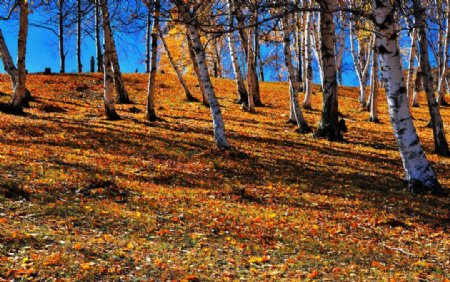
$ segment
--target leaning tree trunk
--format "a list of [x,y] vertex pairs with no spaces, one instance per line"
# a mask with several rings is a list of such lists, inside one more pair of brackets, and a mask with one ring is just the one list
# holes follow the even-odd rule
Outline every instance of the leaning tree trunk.
[[427,98],[428,106],[431,118],[431,124],[433,131],[435,147],[435,152],[441,156],[449,156],[450,153],[445,135],[443,123],[441,115],[440,116],[439,106],[435,96],[434,84],[431,66],[430,67],[428,48],[429,44],[426,32],[426,21],[425,12],[419,0],[413,0],[414,10],[416,19],[419,25],[418,32],[419,30],[420,58],[421,65],[423,72],[423,82]]
[[82,11],[81,10],[81,0],[77,0],[77,61],[78,73],[82,73],[82,69],[81,52],[81,15]]
[[195,57],[199,68],[200,75],[204,85],[210,107],[213,122],[214,136],[216,144],[220,149],[230,149],[230,146],[227,140],[225,132],[225,128],[219,103],[215,94],[206,63],[206,57],[204,47],[201,42],[198,27],[199,23],[197,22],[196,17],[192,17],[186,5],[188,5],[182,0],[172,0],[174,1],[183,20],[188,30],[190,39],[192,40],[193,49],[195,53]]
[[102,10],[103,28],[104,33],[104,37],[108,37],[108,41],[110,45],[111,54],[109,58],[111,60],[113,71],[114,82],[117,95],[117,99],[118,103],[131,103],[123,81],[122,74],[121,72],[114,39],[113,34],[111,28],[109,12],[108,7],[108,0],[104,0],[101,6]]
[[373,0],[374,9],[373,14],[375,28],[377,36],[377,48],[379,52],[380,62],[380,67],[382,75],[386,82],[387,98],[389,109],[389,113],[405,171],[405,179],[408,183],[408,189],[415,193],[424,192],[430,190],[434,193],[442,193],[442,189],[439,184],[434,172],[426,158],[414,126],[409,108],[407,95],[401,63],[400,51],[398,47],[397,35],[395,25],[395,13],[390,0]]
[[370,114],[369,121],[372,122],[377,123],[379,122],[378,113],[378,65],[379,55],[378,50],[376,47],[376,37],[374,43],[373,48],[372,63],[371,80],[370,99],[369,103],[370,107]]
[[150,73],[148,85],[147,102],[146,116],[147,120],[152,121],[156,121],[157,117],[155,107],[155,84],[157,72],[157,62],[158,40],[159,21],[160,5],[160,0],[154,0],[153,3],[154,4],[153,11],[153,18],[154,20],[151,37],[151,50],[150,69]]
[[24,0],[19,1],[20,10],[18,48],[17,71],[18,71],[16,87],[10,102],[10,110],[13,112],[21,112],[23,107],[26,102],[26,52],[28,29],[28,1]]
[[2,60],[4,67],[5,70],[9,75],[11,79],[13,93],[15,90],[16,86],[18,82],[18,73],[17,69],[14,64],[13,60],[7,47],[1,28],[0,29],[0,59]]
[[290,36],[292,32],[291,26],[287,17],[283,17],[281,25],[282,25],[283,39],[284,51],[285,63],[287,67],[288,71],[289,80],[291,88],[290,95],[290,103],[293,114],[294,112],[295,121],[298,127],[297,131],[301,133],[308,133],[312,131],[304,118],[299,106],[298,98],[298,94],[301,87],[301,83],[297,79],[297,75],[292,60],[291,41]]
[[96,48],[97,68],[97,72],[103,72],[103,64],[101,43],[100,34],[100,26],[101,22],[100,17],[99,0],[95,0],[95,11],[94,9],[95,15],[95,42]]
[[343,139],[339,125],[339,115],[337,91],[337,82],[335,54],[335,47],[336,43],[335,34],[334,19],[330,9],[331,5],[330,0],[318,0],[322,10],[320,21],[321,51],[322,55],[323,99],[323,106],[321,120],[319,126],[314,135],[319,138],[325,138],[331,141],[342,141]]
[[236,45],[236,39],[235,34],[233,30],[234,26],[234,17],[232,13],[234,10],[233,5],[233,1],[228,0],[228,7],[229,12],[228,19],[228,23],[231,30],[227,33],[229,49],[234,73],[237,87],[238,97],[237,101],[239,104],[243,104],[244,107],[248,107],[248,94],[242,73],[241,67],[239,62],[237,50]]
[[164,36],[161,30],[159,30],[159,32],[160,38],[165,50],[168,57],[170,63],[175,72],[180,83],[185,93],[186,99],[187,101],[192,102],[198,101],[191,93],[183,77],[181,72],[176,64],[168,47],[164,38]]
[[312,24],[310,21],[311,12],[307,12],[305,34],[305,88],[304,93],[303,108],[308,109],[312,108],[311,104],[312,88],[313,73],[312,60],[312,47],[311,43],[312,29]]
[[188,33],[186,36],[188,44],[188,48],[190,59],[192,63],[193,67],[199,86],[202,96],[202,102],[204,106],[209,106],[208,101],[204,83],[203,82],[200,71],[197,61],[191,37],[190,37]]

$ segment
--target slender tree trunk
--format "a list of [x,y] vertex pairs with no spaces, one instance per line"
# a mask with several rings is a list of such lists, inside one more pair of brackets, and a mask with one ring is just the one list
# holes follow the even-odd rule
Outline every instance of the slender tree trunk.
[[249,112],[254,113],[255,111],[255,95],[257,95],[257,91],[256,84],[259,82],[255,78],[256,69],[255,62],[255,56],[254,49],[253,50],[255,35],[254,33],[256,28],[252,27],[249,30],[248,42],[247,63],[248,71],[247,75],[248,91],[248,108],[247,108]]
[[188,44],[189,54],[193,67],[195,75],[196,75],[200,90],[201,90],[202,98],[202,102],[204,106],[209,106],[208,101],[207,94],[205,90],[205,86],[202,79],[198,63],[196,57],[194,49],[194,46],[191,38],[188,33],[186,37]]
[[450,46],[450,1],[447,0],[446,24],[446,29],[443,49],[444,53],[440,53],[442,56],[441,62],[442,68],[441,73],[438,80],[438,92],[437,101],[439,105],[443,104],[444,105],[449,105],[445,100],[445,93],[446,89],[445,85],[448,75],[449,71],[450,53],[448,49]]
[[[317,29],[316,30],[315,25],[312,25],[311,33],[311,37],[313,46],[312,50],[318,64],[320,81],[321,85],[323,85],[323,79],[324,81],[323,72],[323,63],[321,45],[322,47],[322,36],[320,33],[320,25],[322,14],[320,13],[315,13],[317,16],[317,21],[320,23],[316,25]],[[309,19],[312,20],[312,17]]]
[[434,193],[440,194],[443,191],[426,157],[421,145],[413,123],[409,108],[401,61],[400,52],[398,47],[397,36],[395,25],[395,13],[390,0],[373,0],[374,10],[373,15],[377,39],[377,48],[379,52],[380,63],[380,67],[383,77],[386,81],[387,97],[389,108],[389,113],[399,148],[405,171],[405,179],[408,183],[408,189],[415,193],[424,192],[430,190]]
[[15,92],[15,89],[18,82],[18,71],[14,64],[13,60],[8,49],[1,29],[0,30],[0,59],[2,60],[4,67],[5,70],[9,75],[11,79],[12,87],[13,92]]
[[151,8],[148,9],[146,28],[146,48],[145,71],[146,73],[150,73],[150,68],[151,50],[150,44],[151,42],[152,25],[151,12]]
[[435,152],[441,156],[450,156],[450,152],[445,135],[443,122],[440,113],[438,104],[435,95],[434,83],[432,71],[429,60],[428,48],[429,44],[426,32],[426,23],[425,11],[422,7],[420,0],[412,0],[416,19],[419,25],[418,31],[419,35],[420,57],[421,66],[424,74],[423,79],[424,86],[427,97],[428,106],[431,118],[431,124],[433,131],[435,147]]
[[175,62],[168,47],[164,38],[164,36],[161,30],[159,30],[159,32],[160,38],[165,50],[168,57],[170,63],[175,72],[180,83],[185,93],[186,99],[187,101],[192,102],[198,101],[191,93],[183,77],[181,72]]
[[206,57],[204,48],[201,42],[197,25],[199,24],[189,12],[188,8],[184,5],[188,5],[182,0],[173,0],[176,5],[183,20],[188,30],[190,39],[192,40],[193,49],[195,53],[195,57],[198,65],[201,78],[205,87],[205,92],[206,92],[212,116],[214,132],[214,136],[216,144],[220,149],[230,149],[230,146],[227,140],[225,132],[225,128],[219,103],[215,95],[214,89],[211,81],[206,63]]
[[77,61],[78,73],[82,73],[83,72],[82,68],[81,51],[81,20],[82,22],[81,15],[82,11],[81,10],[81,0],[77,0]]
[[59,38],[59,45],[60,65],[60,73],[65,73],[65,59],[66,55],[64,49],[64,10],[63,12],[65,0],[60,0],[58,3],[58,12],[59,30],[58,34]]
[[311,104],[312,88],[313,73],[312,62],[312,51],[311,38],[312,24],[310,18],[311,12],[307,12],[306,22],[305,37],[305,88],[304,93],[303,108],[308,109],[312,108]]
[[154,21],[151,36],[151,49],[150,70],[150,74],[148,84],[147,103],[146,116],[147,120],[152,121],[156,121],[157,117],[155,107],[155,84],[157,72],[157,62],[158,40],[159,21],[160,5],[160,0],[153,0],[154,7],[153,8],[153,17]]
[[[238,95],[237,102],[240,104],[244,104],[243,107],[248,107],[248,94],[239,61],[238,56],[236,45],[236,38],[234,32],[228,32],[227,34],[228,38],[228,42],[231,59],[232,64],[236,82]],[[230,29],[234,29],[234,17],[232,11],[234,11],[233,2],[234,1],[228,0],[229,14],[228,18]]]
[[318,0],[319,3],[323,11],[320,18],[321,51],[322,55],[323,87],[323,105],[321,121],[314,135],[319,138],[325,138],[331,141],[342,141],[343,138],[339,124],[339,115],[337,91],[337,77],[336,72],[335,49],[336,43],[335,34],[334,19],[332,13],[330,12],[331,0]]
[[[355,29],[351,24],[350,31],[350,39],[351,51],[359,84],[360,93],[359,97],[359,101],[362,107],[366,107],[366,88],[367,84],[368,72],[370,64],[370,58],[369,60],[370,52],[370,41],[366,39],[367,40],[360,40],[356,35]],[[355,40],[358,44],[358,51],[356,51],[355,44]]]
[[411,33],[411,47],[410,52],[409,67],[407,81],[407,93],[410,106],[412,104],[414,88],[413,83],[413,78],[415,70],[414,64],[416,52],[416,50],[417,32],[414,28]]
[[[264,82],[265,80],[264,73],[264,69],[263,62],[261,57],[260,38],[259,31],[255,36],[255,49],[256,59],[259,75],[259,77],[260,81]],[[257,29],[256,29],[257,31],[259,30]]]
[[291,91],[290,92],[290,103],[292,111],[294,114],[295,120],[298,127],[297,131],[301,133],[308,133],[312,131],[304,118],[299,106],[298,98],[298,94],[301,87],[301,82],[299,82],[297,78],[296,71],[293,64],[291,52],[291,41],[290,36],[292,32],[291,26],[287,17],[283,17],[282,20],[283,42],[284,47],[284,51],[285,63],[288,70],[288,73]]
[[100,28],[101,22],[100,17],[99,0],[95,0],[95,40],[96,50],[97,68],[97,72],[103,72],[103,64],[101,43],[100,34]]
[[26,97],[26,52],[28,29],[28,1],[24,0],[19,0],[20,12],[19,27],[18,48],[17,71],[18,71],[17,82],[14,93],[11,99],[10,104],[10,110],[13,112],[21,112],[24,105],[27,104]]
[[127,103],[131,103],[123,81],[122,74],[121,72],[114,39],[113,34],[111,28],[109,13],[108,6],[108,0],[102,0],[103,4],[101,5],[102,11],[103,25],[104,37],[108,37],[108,41],[111,45],[110,48],[112,53],[110,54],[109,58],[111,61],[112,65],[114,82],[117,95],[117,102],[125,104]]
[[341,12],[340,14],[339,12],[339,19],[341,20],[341,24],[342,28],[340,30],[339,39],[338,41],[339,51],[337,55],[336,62],[337,75],[338,79],[338,84],[342,86],[342,67],[343,57],[345,46],[345,37],[346,21],[345,14]]
[[372,63],[371,80],[371,84],[370,103],[369,101],[370,107],[370,116],[369,121],[372,122],[378,123],[379,122],[378,113],[378,63],[379,57],[378,50],[376,47],[376,39],[375,39],[373,47]]

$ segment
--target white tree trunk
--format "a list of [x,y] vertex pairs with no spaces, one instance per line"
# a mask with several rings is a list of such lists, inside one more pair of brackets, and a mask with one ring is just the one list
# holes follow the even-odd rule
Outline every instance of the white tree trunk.
[[[228,41],[228,45],[230,53],[236,84],[237,85],[238,97],[237,101],[244,104],[246,108],[248,105],[248,94],[242,73],[241,67],[239,62],[237,50],[236,45],[236,39],[234,31],[227,32]],[[228,22],[230,29],[234,29],[234,20],[232,12],[234,9],[232,5],[234,1],[228,0],[229,11]]]
[[110,45],[109,48],[111,51],[109,58],[111,60],[113,71],[114,82],[116,90],[117,98],[118,103],[130,103],[130,100],[124,84],[118,58],[113,35],[111,28],[109,12],[108,7],[108,0],[104,0],[101,6],[102,12],[103,25],[104,37],[107,38]]
[[441,52],[442,58],[442,67],[441,74],[438,81],[438,93],[437,100],[439,105],[442,104],[448,105],[445,101],[444,96],[445,98],[445,94],[446,88],[445,86],[449,71],[449,67],[448,65],[450,62],[450,53],[448,49],[450,46],[450,19],[449,21],[450,15],[450,1],[447,0],[447,7],[446,28],[445,37],[443,49],[445,53],[443,55]]
[[376,47],[376,39],[375,39],[373,48],[372,53],[372,62],[371,81],[371,85],[370,102],[369,100],[370,108],[370,116],[369,121],[372,122],[378,123],[379,122],[378,113],[378,63],[379,57],[378,50]]
[[187,33],[186,37],[188,44],[188,48],[189,54],[193,67],[195,75],[196,75],[199,86],[202,96],[202,101],[203,105],[208,106],[209,106],[207,96],[203,82],[201,76],[194,49],[193,45],[192,40],[189,35]]
[[323,93],[322,114],[320,123],[314,135],[320,138],[325,138],[331,141],[342,141],[343,137],[341,133],[341,129],[339,125],[339,115],[337,89],[337,76],[335,54],[335,49],[336,43],[334,21],[333,15],[330,11],[332,6],[332,0],[319,0],[320,7],[323,11],[320,20],[320,33],[321,39],[323,83],[322,85]]
[[298,98],[298,94],[301,87],[301,83],[297,80],[296,71],[293,64],[291,46],[291,41],[290,36],[292,32],[291,25],[287,17],[283,17],[281,23],[283,35],[284,54],[286,67],[287,67],[288,71],[289,80],[291,89],[290,94],[290,99],[291,109],[294,114],[295,120],[298,127],[298,131],[301,133],[308,133],[312,131],[304,118],[299,106]]
[[312,47],[311,43],[312,29],[312,24],[310,20],[311,12],[307,12],[306,20],[305,37],[305,88],[304,93],[303,108],[308,109],[312,108],[311,104],[312,88],[313,73],[312,62]]
[[16,112],[21,112],[24,105],[25,100],[26,96],[26,52],[28,29],[28,1],[24,0],[19,0],[20,12],[19,26],[18,49],[18,55],[17,64],[18,76],[17,82],[14,93],[11,99],[10,104],[11,111]]
[[95,6],[94,10],[95,16],[94,14],[95,20],[94,18],[95,28],[95,42],[96,48],[97,68],[97,72],[103,72],[103,65],[102,52],[100,36],[100,28],[101,22],[100,17],[99,0],[95,0],[94,4]]
[[416,20],[419,25],[418,29],[420,49],[420,60],[422,69],[424,74],[423,81],[425,90],[427,97],[428,106],[431,118],[431,124],[433,131],[435,147],[435,151],[438,155],[445,156],[449,156],[450,153],[445,135],[443,123],[440,113],[438,103],[435,96],[434,81],[431,66],[430,67],[428,48],[429,44],[426,32],[427,18],[426,20],[425,11],[422,7],[420,0],[413,0],[414,9]]
[[[247,75],[248,93],[248,106],[247,108],[249,112],[254,113],[255,111],[255,96],[258,96],[257,90],[258,92],[257,84],[258,84],[256,72],[256,59],[254,49],[255,27],[250,27],[249,32],[247,45],[248,49],[247,56],[247,65],[248,71]],[[251,18],[255,20],[254,17]]]
[[[366,103],[366,88],[367,84],[368,72],[370,64],[370,40],[366,39],[361,41],[356,35],[355,29],[351,24],[350,29],[350,41],[351,51],[359,84],[360,94],[359,100],[362,107],[365,107]],[[356,52],[355,44],[355,40],[358,44],[358,49]]]
[[4,67],[5,71],[9,74],[11,79],[12,87],[13,92],[14,92],[18,81],[18,73],[17,69],[14,64],[13,60],[10,54],[9,50],[7,46],[1,29],[0,30],[0,59],[2,60]]
[[374,9],[373,14],[375,28],[377,36],[377,48],[379,52],[380,62],[380,67],[383,77],[386,81],[387,97],[389,112],[394,132],[399,148],[405,171],[405,178],[408,183],[409,190],[416,193],[431,190],[438,193],[442,190],[422,148],[411,117],[401,63],[401,59],[398,46],[394,15],[395,14],[390,0],[373,0]]
[[230,149],[230,146],[227,140],[225,132],[225,128],[219,103],[215,94],[206,63],[206,57],[204,47],[201,42],[199,31],[197,25],[199,24],[190,12],[186,3],[182,0],[173,0],[173,1],[177,7],[181,17],[188,30],[190,39],[192,40],[192,46],[195,53],[196,61],[198,65],[200,74],[208,100],[211,112],[213,124],[214,136],[216,144],[220,149]]

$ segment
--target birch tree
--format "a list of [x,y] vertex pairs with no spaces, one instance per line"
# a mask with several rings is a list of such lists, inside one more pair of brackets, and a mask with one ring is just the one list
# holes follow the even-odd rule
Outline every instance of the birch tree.
[[281,19],[281,27],[283,35],[283,39],[284,53],[285,63],[288,70],[289,81],[291,90],[290,91],[290,102],[292,110],[294,114],[295,121],[297,125],[297,131],[301,133],[308,133],[312,131],[304,118],[303,114],[300,109],[298,99],[298,94],[300,90],[301,86],[301,82],[298,81],[297,77],[297,73],[294,67],[292,58],[291,41],[290,36],[292,33],[292,23],[289,22],[288,16],[286,16]]
[[[160,0],[152,0],[153,14],[153,26],[151,36],[151,48],[150,71],[148,86],[147,99],[146,116],[147,120],[152,121],[156,121],[157,117],[155,107],[155,87],[157,71],[157,62],[158,40],[159,21],[160,5]],[[149,10],[151,5],[148,5]]]
[[413,4],[415,18],[418,24],[419,41],[420,49],[420,60],[422,69],[424,74],[423,81],[427,98],[428,106],[431,118],[431,124],[433,131],[435,147],[435,151],[438,155],[445,156],[449,156],[450,153],[445,135],[443,123],[440,113],[438,103],[438,99],[436,101],[434,84],[432,71],[429,60],[428,48],[429,44],[426,29],[426,12],[419,0],[412,0]]
[[435,194],[442,194],[443,190],[440,185],[432,168],[426,157],[421,145],[413,123],[408,103],[407,93],[404,81],[395,23],[395,12],[390,0],[373,0],[373,17],[377,39],[376,46],[379,52],[381,74],[386,82],[387,98],[389,109],[389,113],[393,127],[395,137],[397,141],[405,172],[405,180],[407,181],[409,191],[416,193],[421,193],[429,191]]
[[[370,58],[371,50],[370,46],[371,38],[365,33],[358,35],[357,30],[355,23],[350,23],[350,43],[352,56],[355,67],[355,71],[359,82],[359,91],[360,89],[359,101],[362,107],[366,107],[366,89],[368,77],[368,73],[370,65]],[[356,49],[355,43],[358,45]]]
[[336,43],[334,23],[334,19],[332,13],[332,6],[333,4],[331,0],[318,0],[321,9],[320,24],[321,47],[322,57],[322,70],[323,84],[322,82],[323,93],[322,112],[320,124],[314,134],[316,137],[325,138],[331,141],[342,141],[343,138],[339,124],[339,114],[337,90],[337,79],[336,70],[335,49]]
[[12,96],[10,103],[10,110],[13,112],[21,112],[23,107],[26,103],[26,53],[28,30],[28,16],[29,12],[28,7],[28,0],[19,0],[19,6],[20,10],[19,23],[18,47],[17,70],[17,83]]
[[236,44],[236,39],[234,30],[234,15],[233,13],[234,9],[232,0],[228,0],[227,5],[228,3],[228,19],[229,31],[227,34],[229,51],[230,51],[231,60],[234,74],[237,87],[237,91],[238,95],[237,101],[245,106],[243,107],[248,107],[248,94],[244,79],[243,77],[242,70],[239,60],[238,55]]
[[114,81],[114,85],[116,90],[117,96],[117,101],[120,103],[131,103],[126,89],[124,84],[117,53],[114,39],[111,27],[110,20],[108,4],[108,0],[101,0],[101,7],[102,13],[103,27],[104,37],[109,39],[104,41],[111,45],[109,48],[111,53],[108,59],[111,61]]
[[192,46],[195,53],[196,61],[198,65],[200,74],[208,100],[212,116],[214,136],[215,142],[218,148],[228,150],[230,147],[225,132],[225,128],[221,111],[208,71],[204,47],[201,42],[198,26],[199,26],[198,19],[194,12],[190,10],[189,5],[183,0],[171,0],[177,8],[181,19],[188,31],[190,39],[192,40]]

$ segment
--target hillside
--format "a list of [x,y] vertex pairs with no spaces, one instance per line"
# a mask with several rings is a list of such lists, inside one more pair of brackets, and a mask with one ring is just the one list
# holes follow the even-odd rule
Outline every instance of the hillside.
[[[162,119],[151,124],[144,119],[147,75],[125,75],[125,81],[134,105],[116,105],[122,120],[110,122],[103,117],[102,77],[98,75],[28,76],[28,86],[36,99],[23,117],[0,113],[0,279],[49,279],[96,281],[129,280],[179,280],[192,281],[309,279],[348,280],[384,280],[397,281],[423,279],[434,281],[448,281],[450,273],[449,248],[449,200],[430,196],[413,196],[406,192],[402,181],[403,169],[388,117],[385,95],[380,96],[380,124],[368,123],[368,113],[359,109],[356,88],[340,88],[340,110],[346,117],[348,129],[345,143],[334,143],[295,133],[293,127],[286,123],[289,112],[287,83],[262,83],[262,97],[266,105],[253,114],[244,112],[235,103],[235,84],[227,80],[213,80],[222,107],[228,136],[235,151],[224,153],[213,149],[210,111],[199,103],[185,103],[181,87],[173,75],[165,74],[158,77],[157,113]],[[414,108],[415,124],[427,154],[443,186],[450,188],[450,159],[438,157],[433,151],[432,130],[425,127],[428,121],[426,102],[422,94],[420,108]],[[307,121],[315,127],[320,118],[321,98],[319,94],[313,97],[313,110],[305,112]],[[10,93],[9,77],[0,74],[0,92]],[[443,108],[441,112],[450,139],[450,108]],[[196,96],[200,95],[191,76],[186,80]],[[0,95],[0,102],[6,103],[10,96]]]

